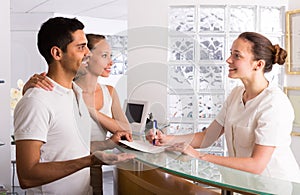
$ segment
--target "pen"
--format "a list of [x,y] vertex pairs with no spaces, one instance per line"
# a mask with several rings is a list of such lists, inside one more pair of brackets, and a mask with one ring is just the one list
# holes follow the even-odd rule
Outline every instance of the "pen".
[[155,145],[155,137],[157,132],[156,131],[157,125],[157,121],[155,120],[153,120],[153,132],[154,138],[152,142],[153,145]]

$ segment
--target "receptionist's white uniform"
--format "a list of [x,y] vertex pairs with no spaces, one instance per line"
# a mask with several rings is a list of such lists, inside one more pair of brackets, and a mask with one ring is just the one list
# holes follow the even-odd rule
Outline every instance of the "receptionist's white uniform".
[[[54,85],[53,91],[48,91],[38,88],[34,88],[28,89],[24,96],[20,101],[17,106],[14,113],[15,137],[16,140],[38,140],[44,142],[40,150],[40,162],[45,162],[64,161],[79,158],[90,155],[90,116],[81,95],[81,89],[73,82],[73,90],[65,88],[50,79]],[[47,184],[27,189],[27,195],[45,194],[66,195],[66,194],[79,195],[88,195],[90,188],[90,168],[85,168],[63,178]]]
[[229,156],[236,157],[247,157],[251,156],[255,144],[276,147],[269,163],[263,172],[262,175],[293,181],[300,182],[300,173],[298,165],[290,148],[291,140],[291,134],[294,116],[294,112],[290,101],[280,88],[273,86],[268,87],[256,97],[248,101],[244,104],[242,100],[243,94],[245,90],[243,86],[238,86],[232,90],[216,119],[216,121],[224,127]]
[[[100,85],[101,89],[102,87],[103,99],[103,107],[98,111],[110,117],[112,117],[112,110],[111,112],[112,104],[112,98],[110,93],[106,85]],[[106,138],[107,130],[104,128],[102,126],[97,120],[96,122],[93,118],[92,122],[91,127],[92,125],[91,132],[91,141],[104,141]]]

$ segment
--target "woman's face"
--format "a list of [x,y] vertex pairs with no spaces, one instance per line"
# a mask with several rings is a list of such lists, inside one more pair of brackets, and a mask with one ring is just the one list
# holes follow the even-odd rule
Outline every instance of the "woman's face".
[[238,78],[242,79],[245,78],[249,78],[254,71],[255,67],[257,61],[254,61],[253,58],[254,57],[251,50],[252,46],[252,43],[244,39],[237,38],[234,42],[233,42],[231,50],[231,54],[227,60],[226,61],[229,65],[229,72],[228,77],[231,78]]
[[95,45],[94,49],[91,50],[92,55],[89,60],[87,69],[93,74],[97,75],[98,76],[107,77],[109,76],[111,71],[111,67],[113,63],[111,57],[111,49],[109,45],[105,39],[103,39]]

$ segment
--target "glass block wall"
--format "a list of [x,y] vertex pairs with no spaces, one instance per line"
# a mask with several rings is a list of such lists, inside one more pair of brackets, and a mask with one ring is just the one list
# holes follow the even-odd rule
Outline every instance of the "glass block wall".
[[107,35],[105,36],[112,50],[113,65],[111,71],[111,75],[124,75],[128,67],[127,60],[127,46],[128,38],[127,36],[115,35]]
[[[235,80],[227,78],[228,70],[228,66],[225,60],[229,57],[231,44],[241,32],[248,31],[253,31],[261,33],[265,35],[271,40],[273,44],[278,44],[283,47],[284,39],[284,7],[249,6],[227,5],[222,6],[214,5],[203,5],[198,6],[169,6],[168,61],[168,119],[170,123],[168,133],[173,134],[182,134],[202,131],[206,127],[209,125],[219,112],[225,99],[230,92],[232,88],[239,84],[240,80]],[[283,84],[283,66],[274,66],[272,72],[266,75],[270,81],[277,84],[282,88]],[[205,151],[219,155],[223,155],[226,151],[223,136],[213,146]]]

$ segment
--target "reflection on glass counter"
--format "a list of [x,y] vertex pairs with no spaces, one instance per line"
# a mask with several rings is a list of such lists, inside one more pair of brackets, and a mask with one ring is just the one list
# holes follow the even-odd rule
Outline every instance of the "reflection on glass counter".
[[[156,154],[145,153],[134,150],[118,147],[122,152],[133,153],[136,155],[136,161],[141,164],[137,168],[138,171],[143,171],[150,169],[158,168],[169,173],[191,180],[197,183],[201,183],[229,191],[242,193],[257,194],[273,194],[296,195],[300,195],[300,183],[291,182],[250,173],[218,165],[205,161],[197,159],[175,152],[163,152]],[[144,164],[150,166],[141,166]],[[122,166],[118,167],[122,169]]]

